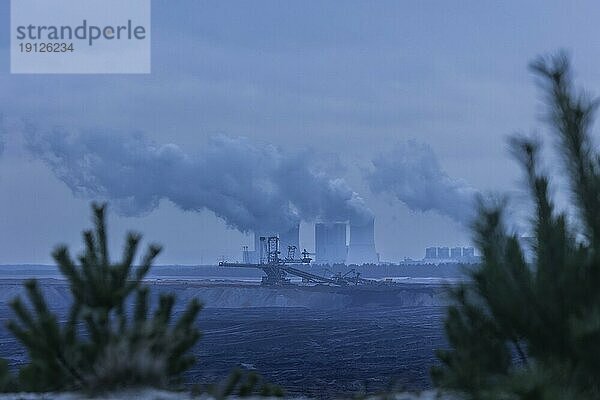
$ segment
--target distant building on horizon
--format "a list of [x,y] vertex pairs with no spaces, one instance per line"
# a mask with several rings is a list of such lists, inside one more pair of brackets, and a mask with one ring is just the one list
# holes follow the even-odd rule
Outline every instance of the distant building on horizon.
[[478,262],[480,258],[475,255],[475,251],[473,247],[464,247],[456,246],[451,248],[442,246],[438,247],[427,247],[425,250],[425,256],[422,261],[437,263],[444,262],[460,262],[471,263]]
[[320,264],[340,264],[346,262],[347,254],[348,250],[346,232],[346,222],[320,222],[315,224],[315,263]]
[[475,257],[474,248],[472,247],[463,247],[463,251],[462,256],[465,257]]
[[379,261],[378,255],[375,248],[374,227],[374,219],[371,220],[363,224],[350,223],[350,234],[348,250],[348,255],[346,261],[346,265],[354,264],[358,265],[367,264],[377,264]]
[[297,224],[289,230],[280,233],[273,231],[254,231],[254,249],[250,250],[247,246],[243,246],[242,257],[243,262],[248,263],[260,263],[260,237],[266,237],[275,236],[279,237],[279,244],[280,258],[286,258],[288,254],[288,246],[296,246],[296,252],[295,256],[297,259],[300,252],[299,247],[299,224]]
[[425,259],[436,259],[438,258],[437,253],[437,247],[427,247],[425,253]]
[[462,256],[462,248],[460,247],[454,247],[450,249],[450,258],[453,259],[460,259]]
[[450,258],[450,254],[449,249],[448,247],[438,247],[437,250],[437,254],[439,259],[448,259]]

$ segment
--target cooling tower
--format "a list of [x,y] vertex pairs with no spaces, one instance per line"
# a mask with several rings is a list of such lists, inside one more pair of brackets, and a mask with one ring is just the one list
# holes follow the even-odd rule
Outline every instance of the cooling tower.
[[378,263],[378,257],[375,249],[374,232],[374,219],[372,219],[367,223],[362,225],[350,224],[350,240],[347,261],[348,264],[355,264],[359,265],[369,263]]
[[335,222],[331,223],[315,223],[315,247],[316,253],[315,262],[319,264],[328,264],[345,263],[347,254],[346,235],[346,223],[340,222]]

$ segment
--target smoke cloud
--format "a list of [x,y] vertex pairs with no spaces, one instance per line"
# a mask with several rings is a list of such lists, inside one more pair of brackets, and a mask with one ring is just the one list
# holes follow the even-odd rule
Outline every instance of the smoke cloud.
[[302,220],[309,221],[319,218],[327,220],[351,220],[361,223],[373,215],[358,194],[350,189],[343,179],[332,178],[312,168],[311,155],[306,152],[289,152],[268,144],[257,144],[245,138],[213,137],[199,154],[189,154],[175,144],[157,144],[142,134],[126,134],[114,132],[92,132],[70,133],[59,130],[41,132],[30,128],[25,136],[28,148],[34,156],[44,161],[52,170],[77,196],[108,200],[122,215],[137,216],[146,214],[157,208],[161,200],[167,199],[182,209],[192,211],[211,210],[229,225],[243,232],[262,229],[282,230],[290,228]]
[[391,152],[382,155],[372,160],[373,168],[367,175],[370,188],[375,193],[387,193],[392,195],[402,202],[412,210],[422,212],[433,211],[466,225],[470,223],[475,213],[475,199],[478,191],[463,181],[449,177],[442,169],[435,154],[430,146],[412,141],[407,141],[396,146]]

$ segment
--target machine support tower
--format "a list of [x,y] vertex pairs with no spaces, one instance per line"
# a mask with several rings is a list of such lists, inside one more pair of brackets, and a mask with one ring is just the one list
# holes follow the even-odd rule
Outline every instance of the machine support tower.
[[279,239],[277,236],[259,237],[260,246],[258,263],[250,263],[245,258],[242,263],[230,262],[223,261],[219,262],[219,266],[224,267],[232,267],[255,268],[260,269],[266,274],[262,279],[262,284],[272,286],[279,286],[291,284],[287,274],[302,278],[304,282],[309,282],[341,286],[355,285],[372,282],[369,280],[360,278],[358,272],[353,276],[343,275],[330,278],[321,276],[292,267],[291,265],[307,264],[311,263],[310,253],[305,250],[301,252],[302,258],[296,259],[295,256],[297,250],[296,246],[288,246],[286,258],[280,258]]

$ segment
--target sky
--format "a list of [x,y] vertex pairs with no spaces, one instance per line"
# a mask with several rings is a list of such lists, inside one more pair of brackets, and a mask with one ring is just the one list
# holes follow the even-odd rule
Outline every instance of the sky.
[[[470,214],[416,205],[398,193],[404,185],[385,185],[388,178],[374,170],[380,166],[398,167],[419,165],[399,156],[421,148],[440,168],[428,176],[440,177],[444,190],[417,192],[460,200],[465,192],[501,192],[519,189],[520,175],[506,148],[507,136],[516,132],[546,132],[539,118],[544,108],[527,64],[537,56],[565,49],[571,56],[578,80],[593,92],[600,86],[600,44],[597,23],[600,7],[596,1],[461,2],[405,1],[182,1],[153,0],[152,5],[152,73],[148,75],[11,75],[9,71],[9,1],[0,1],[0,113],[10,125],[25,120],[42,132],[60,131],[75,132],[80,139],[91,132],[127,142],[131,137],[143,137],[150,149],[176,149],[183,160],[197,160],[196,167],[210,154],[227,168],[237,163],[236,153],[210,153],[216,137],[245,141],[254,149],[276,149],[275,166],[288,165],[283,161],[304,154],[310,161],[305,174],[291,174],[289,180],[276,179],[278,191],[300,197],[304,177],[344,183],[342,193],[355,193],[375,217],[376,244],[382,260],[397,261],[405,257],[421,258],[427,245],[469,245],[470,235],[467,225],[455,215]],[[77,181],[66,179],[61,165],[52,167],[47,153],[32,151],[26,134],[18,129],[4,129],[3,151],[0,157],[0,264],[51,263],[50,252],[60,242],[81,249],[80,232],[90,226],[90,201],[102,197],[102,190],[78,190]],[[211,263],[221,256],[238,257],[242,245],[251,243],[251,237],[201,203],[191,208],[169,188],[168,194],[156,194],[157,203],[142,212],[123,213],[115,203],[109,221],[112,247],[119,253],[124,233],[130,229],[141,231],[148,241],[159,242],[166,248],[158,263],[169,264]],[[309,221],[301,224],[301,246],[311,249],[314,241]],[[189,180],[181,184],[205,188],[194,179],[196,169],[188,169]],[[322,186],[307,185],[309,192]]]

